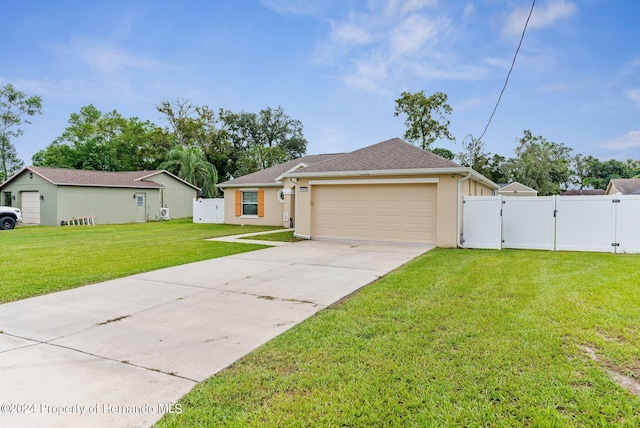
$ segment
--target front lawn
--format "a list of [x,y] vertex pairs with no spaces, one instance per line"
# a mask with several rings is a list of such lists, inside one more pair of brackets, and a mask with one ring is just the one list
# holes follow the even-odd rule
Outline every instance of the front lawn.
[[34,227],[20,226],[15,229],[0,232],[0,244],[4,253],[0,261],[0,303],[10,301],[153,270],[263,248],[261,245],[204,241],[208,238],[274,229],[273,227],[237,226],[218,224],[195,224],[190,220],[170,220],[172,221],[113,225],[51,227]]
[[163,417],[158,426],[434,426],[480,426],[503,427],[526,426],[640,426],[640,399],[615,382],[626,380],[632,388],[640,376],[640,255],[503,250],[499,251],[435,249],[360,291],[352,297],[312,317],[196,387],[181,400],[183,414]]
[[302,240],[294,237],[294,232],[291,230],[286,230],[284,231],[265,234],[242,237],[241,239],[254,240],[259,240],[281,242],[296,242]]

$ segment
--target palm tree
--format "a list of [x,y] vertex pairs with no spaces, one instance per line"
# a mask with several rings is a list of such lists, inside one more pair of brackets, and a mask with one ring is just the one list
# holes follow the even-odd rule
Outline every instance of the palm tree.
[[218,190],[215,186],[218,179],[218,174],[215,166],[206,160],[206,157],[202,149],[195,147],[190,147],[176,146],[167,153],[166,160],[159,166],[176,175],[182,179],[202,189],[204,198],[212,198],[217,196]]

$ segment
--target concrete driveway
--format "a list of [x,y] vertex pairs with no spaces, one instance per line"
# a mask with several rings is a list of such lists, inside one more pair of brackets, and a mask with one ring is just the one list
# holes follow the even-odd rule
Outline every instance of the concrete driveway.
[[6,304],[0,306],[0,426],[56,426],[128,427],[149,426],[167,412],[180,412],[174,403],[197,383],[209,377],[289,328],[430,249],[424,246],[414,246],[304,241],[291,244],[170,268]]

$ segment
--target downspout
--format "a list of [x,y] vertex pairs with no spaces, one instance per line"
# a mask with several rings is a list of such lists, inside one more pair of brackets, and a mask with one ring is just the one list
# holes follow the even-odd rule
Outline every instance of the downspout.
[[456,225],[457,247],[460,248],[462,247],[461,236],[461,224],[462,206],[460,198],[461,194],[461,183],[469,179],[471,175],[471,171],[469,171],[466,176],[458,179],[457,186],[457,208]]

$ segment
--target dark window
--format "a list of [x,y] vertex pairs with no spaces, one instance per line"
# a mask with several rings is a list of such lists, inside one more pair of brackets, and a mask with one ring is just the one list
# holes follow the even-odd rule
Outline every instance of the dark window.
[[242,191],[242,215],[258,215],[258,191]]

